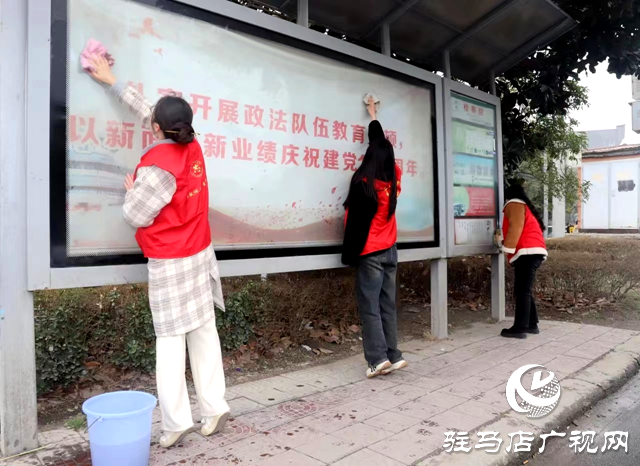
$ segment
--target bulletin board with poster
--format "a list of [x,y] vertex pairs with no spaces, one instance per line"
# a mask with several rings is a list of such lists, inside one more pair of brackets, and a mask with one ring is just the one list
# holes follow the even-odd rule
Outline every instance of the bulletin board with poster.
[[444,81],[446,127],[445,131],[447,160],[447,212],[448,224],[452,227],[448,233],[448,252],[450,256],[498,252],[493,243],[494,233],[500,222],[500,210],[503,195],[502,191],[503,177],[500,114],[500,101],[496,97],[449,80]]
[[[151,103],[170,92],[184,97],[194,109],[194,126],[204,153],[210,193],[210,219],[212,238],[224,276],[337,267],[343,231],[343,206],[350,179],[366,152],[368,116],[362,98],[371,91],[383,101],[378,115],[404,175],[397,211],[400,260],[428,259],[445,256],[444,211],[437,206],[444,193],[444,152],[442,116],[442,80],[437,76],[382,55],[228,2],[149,0],[35,0],[40,7],[30,10],[40,25],[48,14],[50,31],[33,30],[29,52],[37,56],[36,45],[50,44],[50,61],[42,74],[51,76],[49,92],[34,89],[34,96],[48,99],[47,132],[48,203],[34,202],[33,208],[48,219],[48,234],[38,238],[34,248],[48,252],[48,283],[42,259],[33,259],[38,268],[30,277],[31,288],[103,285],[105,273],[112,274],[107,283],[135,282],[144,275],[144,264],[131,227],[122,220],[123,177],[134,170],[144,148],[153,142],[153,134],[81,69],[78,56],[89,39],[99,39],[114,57],[116,77],[141,91]],[[35,132],[46,124],[44,115],[30,115],[29,129]]]

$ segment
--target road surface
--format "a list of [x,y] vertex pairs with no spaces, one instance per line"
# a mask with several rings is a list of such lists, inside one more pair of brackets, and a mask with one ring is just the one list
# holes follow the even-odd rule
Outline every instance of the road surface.
[[[547,439],[547,445],[543,453],[537,454],[526,466],[635,466],[640,465],[640,373],[634,377],[616,393],[603,400],[583,416],[578,419],[564,431],[568,434],[563,438],[553,438]],[[571,431],[595,431],[596,435],[593,445],[598,447],[598,453],[592,454],[585,451],[576,454],[570,446]],[[623,450],[603,452],[599,451],[604,443],[604,432],[619,431],[628,432],[628,454]]]

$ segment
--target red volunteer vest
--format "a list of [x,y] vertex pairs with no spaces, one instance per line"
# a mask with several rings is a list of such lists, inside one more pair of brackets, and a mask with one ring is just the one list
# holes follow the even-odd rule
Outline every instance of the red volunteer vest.
[[[523,231],[516,247],[516,253],[507,255],[509,262],[513,262],[523,255],[533,255],[535,254],[547,256],[546,244],[543,233],[537,220],[527,205],[519,200],[512,200],[507,203],[512,202],[520,203],[524,204],[525,210],[525,219]],[[503,235],[506,239],[509,227],[509,221],[505,215],[503,222]]]
[[[397,242],[397,223],[395,215],[388,219],[389,207],[389,199],[391,186],[391,182],[384,182],[376,179],[374,183],[377,192],[378,204],[377,212],[372,220],[367,241],[361,254],[362,256],[391,248]],[[401,182],[402,172],[398,166],[396,166],[397,188],[397,194],[399,197],[401,190]]]
[[191,144],[162,143],[152,148],[143,155],[134,175],[134,179],[138,169],[154,165],[172,174],[176,178],[177,189],[170,203],[163,208],[151,226],[137,229],[136,239],[146,258],[163,259],[185,258],[201,252],[211,244],[211,235],[208,217],[209,206],[208,187],[203,155],[199,143],[194,140]]

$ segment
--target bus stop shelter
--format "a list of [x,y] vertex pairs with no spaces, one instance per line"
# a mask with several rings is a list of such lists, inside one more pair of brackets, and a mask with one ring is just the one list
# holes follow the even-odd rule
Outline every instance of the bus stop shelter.
[[[0,182],[0,448],[4,457],[37,447],[37,420],[33,292],[42,289],[123,284],[146,281],[146,266],[138,251],[91,251],[98,239],[74,240],[77,216],[68,206],[80,190],[71,188],[79,170],[97,161],[71,157],[77,129],[84,124],[83,116],[74,113],[75,79],[81,79],[72,66],[74,36],[66,34],[88,23],[78,20],[87,8],[126,16],[125,6],[153,15],[195,19],[213,35],[238,34],[230,38],[285,55],[292,61],[319,58],[317,66],[339,66],[372,81],[383,75],[388,86],[419,93],[432,124],[428,134],[433,146],[412,149],[430,169],[427,177],[413,179],[417,202],[407,217],[426,215],[428,226],[400,241],[400,261],[430,260],[432,272],[432,335],[442,338],[447,336],[447,258],[463,255],[488,254],[492,256],[492,316],[499,320],[504,318],[504,261],[492,243],[502,201],[502,163],[500,101],[495,95],[495,78],[572,28],[575,22],[550,1],[544,0],[386,0],[345,2],[337,0],[273,0],[249,5],[222,0],[153,1],[147,0],[102,2],[98,0],[5,0],[0,6]],[[309,245],[248,245],[221,240],[221,271],[224,276],[250,275],[340,267],[338,247],[334,237]],[[92,223],[97,231],[109,233],[113,222],[98,215]],[[492,95],[471,86],[489,85]],[[296,25],[277,16],[296,18]],[[274,15],[264,14],[264,8],[275,9]],[[107,238],[109,246],[120,238]],[[315,98],[304,94],[298,100]],[[418,142],[421,134],[410,134]],[[186,38],[180,46],[189,48]]]

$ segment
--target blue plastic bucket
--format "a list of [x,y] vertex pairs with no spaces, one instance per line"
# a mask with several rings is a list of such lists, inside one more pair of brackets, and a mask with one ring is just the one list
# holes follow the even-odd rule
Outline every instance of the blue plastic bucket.
[[152,418],[153,411],[157,403],[157,399],[152,395],[146,393],[134,391],[119,391],[100,395],[89,399],[85,401],[82,408],[87,417],[87,421],[93,466],[147,466],[149,461]]

